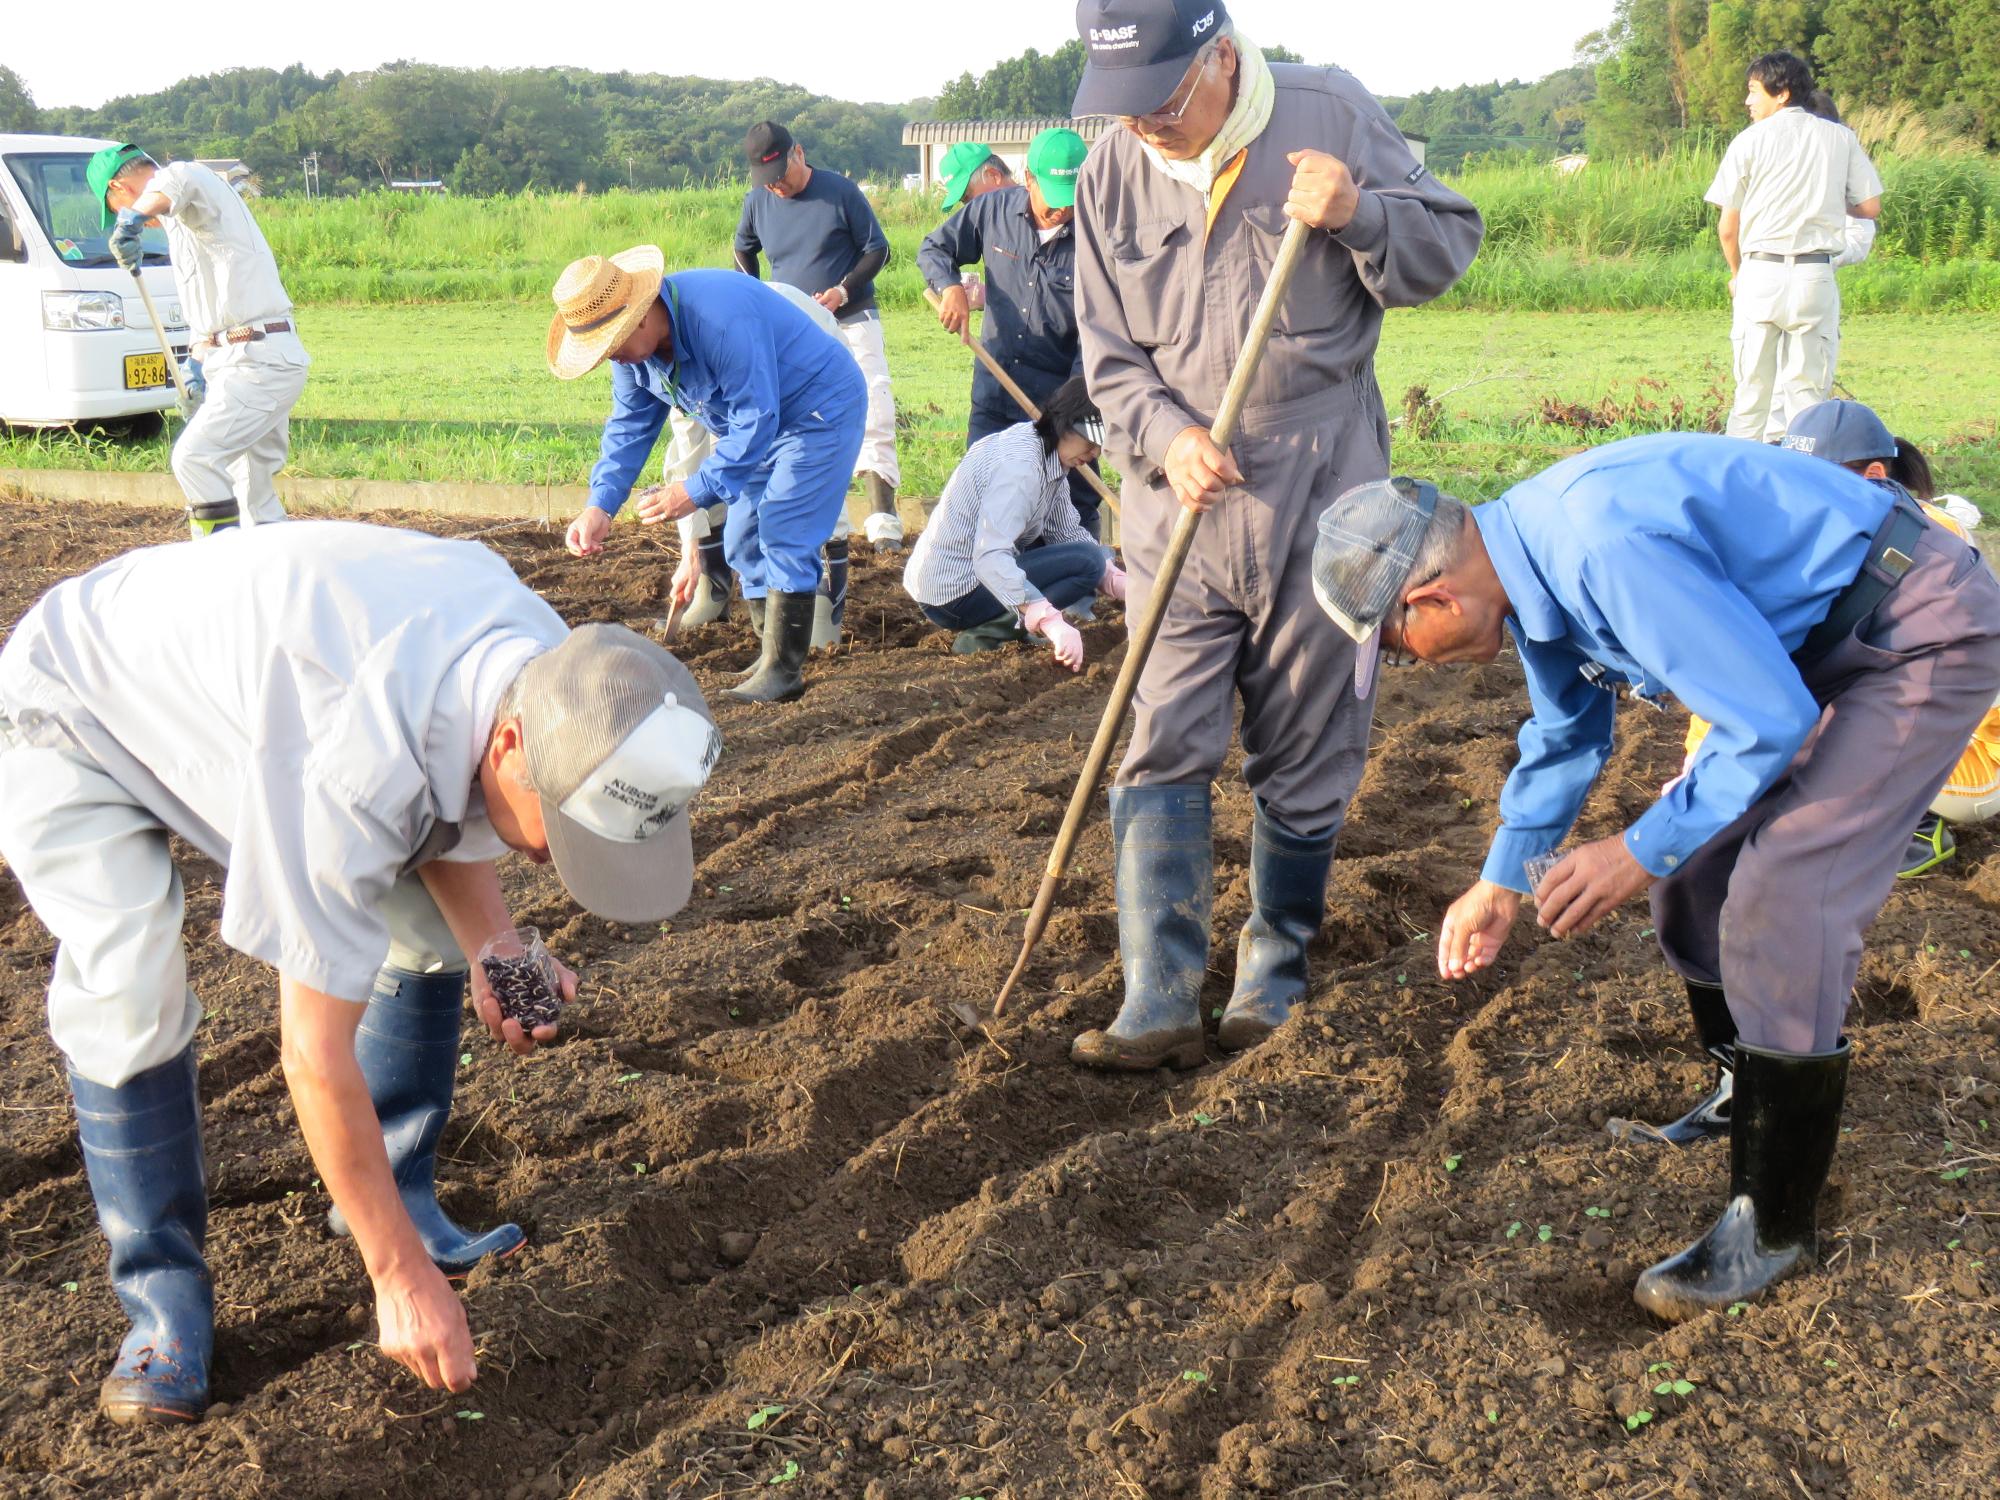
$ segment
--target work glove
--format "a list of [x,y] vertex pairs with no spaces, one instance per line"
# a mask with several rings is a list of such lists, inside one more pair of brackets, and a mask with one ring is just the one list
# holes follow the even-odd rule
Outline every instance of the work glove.
[[1080,671],[1083,663],[1083,646],[1080,632],[1063,616],[1062,612],[1044,598],[1028,604],[1022,611],[1022,622],[1029,631],[1043,635],[1051,644],[1056,660],[1074,672]]
[[1104,571],[1097,586],[1097,592],[1121,603],[1127,599],[1127,576],[1114,559],[1107,559]]
[[200,360],[190,357],[182,363],[182,376],[186,388],[185,395],[177,395],[177,410],[183,422],[191,421],[205,400],[206,382]]
[[143,258],[142,238],[145,222],[131,207],[119,211],[115,224],[109,236],[109,248],[117,265],[135,275],[139,274]]

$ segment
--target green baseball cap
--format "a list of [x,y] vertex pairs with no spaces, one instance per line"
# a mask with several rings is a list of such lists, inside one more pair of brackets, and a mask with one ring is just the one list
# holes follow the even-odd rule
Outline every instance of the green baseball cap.
[[117,215],[107,205],[106,194],[111,181],[134,160],[150,160],[146,152],[129,142],[100,149],[90,158],[86,170],[86,180],[100,207],[102,228],[110,229]]
[[1051,209],[1071,208],[1074,204],[1078,171],[1088,152],[1088,147],[1078,132],[1060,127],[1044,130],[1033,138],[1026,157],[1026,167],[1038,186],[1044,201]]
[[963,199],[972,178],[993,156],[990,146],[980,143],[965,142],[952,145],[944,155],[940,164],[940,173],[946,189],[946,196],[942,206],[947,213],[956,209]]

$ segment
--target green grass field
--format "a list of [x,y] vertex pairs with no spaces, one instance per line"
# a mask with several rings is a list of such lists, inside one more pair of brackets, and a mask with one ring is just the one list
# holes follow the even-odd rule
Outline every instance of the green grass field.
[[[293,423],[292,472],[305,476],[548,484],[582,482],[593,459],[608,398],[607,374],[564,385],[548,376],[541,361],[546,314],[531,303],[307,308],[301,322],[316,363]],[[1677,397],[1691,420],[1728,395],[1727,322],[1707,312],[1493,313],[1428,309],[1391,314],[1377,363],[1392,418],[1401,416],[1407,391],[1421,385],[1431,399],[1395,430],[1398,468],[1443,477],[1466,496],[1484,498],[1586,443],[1658,428]],[[1847,390],[1876,406],[1896,429],[1934,452],[1941,480],[2000,515],[2000,315],[1861,315],[1845,320],[1840,379]],[[892,309],[886,316],[887,341],[899,402],[905,489],[937,494],[960,454],[971,358],[925,314]],[[167,435],[148,441],[114,441],[65,433],[0,435],[0,467],[165,471]],[[1592,430],[1542,419],[1544,404],[1587,409]]]

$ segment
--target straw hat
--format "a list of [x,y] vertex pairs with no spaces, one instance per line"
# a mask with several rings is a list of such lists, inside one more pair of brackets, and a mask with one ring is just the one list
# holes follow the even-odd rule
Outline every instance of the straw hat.
[[549,328],[546,363],[558,379],[576,379],[592,370],[629,338],[657,298],[664,271],[664,257],[658,246],[642,245],[605,257],[591,256],[572,262],[557,279],[552,294],[557,311]]

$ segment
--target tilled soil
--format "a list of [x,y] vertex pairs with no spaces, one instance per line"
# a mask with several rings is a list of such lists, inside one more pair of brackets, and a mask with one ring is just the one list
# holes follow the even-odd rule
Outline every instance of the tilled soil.
[[[1611,1140],[1606,1117],[1674,1115],[1709,1080],[1639,904],[1571,944],[1520,934],[1496,970],[1454,987],[1434,978],[1439,913],[1476,871],[1525,701],[1514,666],[1388,675],[1377,715],[1376,753],[1342,840],[1310,1007],[1263,1048],[1183,1076],[1100,1077],[1067,1062],[1069,1036],[1115,1010],[1120,976],[1106,828],[1092,826],[1002,1047],[964,1038],[946,1007],[998,989],[1123,645],[1116,619],[1086,628],[1091,668],[1078,680],[1029,647],[954,659],[901,595],[893,565],[858,559],[845,648],[814,661],[802,702],[760,711],[718,697],[754,648],[741,616],[689,633],[683,655],[716,699],[727,750],[696,815],[696,899],[656,931],[580,916],[549,871],[509,865],[514,907],[585,980],[562,1043],[522,1063],[467,1028],[460,1098],[445,1143],[445,1206],[468,1223],[521,1222],[531,1247],[465,1285],[483,1376],[471,1394],[442,1400],[381,1359],[359,1257],[322,1227],[327,1201],[297,1135],[279,1069],[273,976],[218,943],[218,872],[187,861],[190,971],[210,1013],[200,1037],[219,1309],[214,1412],[190,1431],[126,1432],[94,1414],[95,1387],[122,1334],[41,999],[52,943],[10,880],[0,883],[0,1492],[28,1496],[525,1496],[1122,1497],[1287,1495],[1986,1496],[1996,1491],[1995,1145],[2000,1119],[1996,836],[1973,829],[1943,875],[1898,889],[1875,932],[1850,1021],[1856,1059],[1819,1267],[1757,1306],[1666,1330],[1629,1300],[1635,1271],[1686,1243],[1720,1207],[1726,1146],[1675,1153]],[[595,562],[568,560],[553,530],[468,524],[572,619],[657,620],[671,557],[632,528]],[[0,505],[0,621],[67,572],[177,529],[165,514]],[[1632,707],[1581,833],[1602,835],[1639,812],[1676,762],[1679,719]],[[1247,897],[1250,802],[1233,765],[1218,790],[1216,939],[1205,1005],[1225,1001]]]

